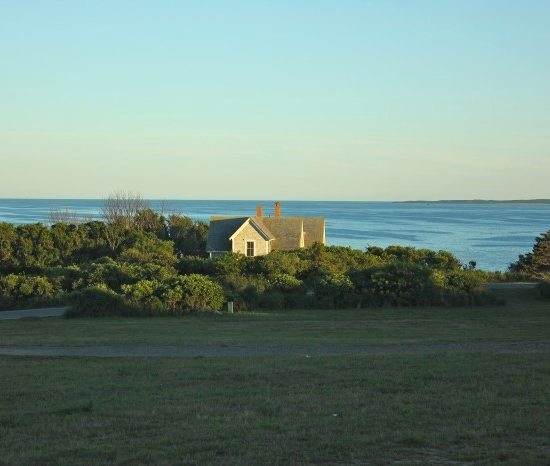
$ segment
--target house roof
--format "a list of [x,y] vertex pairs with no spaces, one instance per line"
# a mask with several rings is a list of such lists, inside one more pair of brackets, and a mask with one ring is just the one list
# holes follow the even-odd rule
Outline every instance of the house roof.
[[208,251],[231,251],[232,249],[230,238],[236,230],[240,228],[250,217],[212,217],[211,216],[206,249]]
[[248,221],[269,241],[273,241],[271,250],[280,249],[295,249],[301,247],[302,231],[304,235],[304,244],[307,248],[317,241],[324,243],[325,220],[321,218],[305,217],[235,217],[213,216],[210,220],[210,225],[206,251],[232,251],[230,238]]
[[305,234],[304,237],[304,246],[309,247],[315,242],[325,243],[325,222],[324,218],[318,217],[304,217],[303,220],[304,224],[303,226]]
[[272,231],[275,238],[272,248],[275,249],[295,249],[300,247],[301,243],[303,223],[303,217],[262,217],[263,223]]
[[[269,241],[275,239],[275,237],[271,231],[267,227],[260,217],[250,217],[247,219],[251,225],[256,228],[256,229],[260,234],[265,239]],[[242,228],[244,228],[246,221],[231,235],[230,240],[239,233]]]

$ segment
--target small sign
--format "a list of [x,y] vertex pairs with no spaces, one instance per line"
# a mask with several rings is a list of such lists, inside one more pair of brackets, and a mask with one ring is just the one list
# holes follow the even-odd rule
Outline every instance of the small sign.
[[228,313],[233,313],[233,305],[234,305],[233,301],[229,301],[227,304],[227,309]]

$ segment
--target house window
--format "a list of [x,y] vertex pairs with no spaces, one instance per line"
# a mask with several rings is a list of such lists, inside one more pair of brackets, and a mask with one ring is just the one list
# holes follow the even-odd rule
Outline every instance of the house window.
[[255,245],[254,241],[247,241],[246,244],[246,256],[254,256],[255,254]]

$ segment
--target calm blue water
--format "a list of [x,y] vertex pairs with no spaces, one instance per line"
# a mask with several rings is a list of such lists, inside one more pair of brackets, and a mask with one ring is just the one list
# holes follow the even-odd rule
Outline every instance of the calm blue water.
[[[395,244],[438,250],[443,249],[451,251],[465,263],[471,260],[477,261],[478,267],[490,270],[503,270],[521,254],[531,250],[536,236],[550,229],[550,204],[439,204],[429,203],[411,204],[384,202],[285,201],[282,205],[284,215],[309,216],[324,216],[327,223],[327,244],[349,246],[360,249],[373,245],[384,247]],[[40,222],[48,223],[50,212],[55,209],[67,209],[92,218],[100,219],[101,200],[41,200],[0,199],[0,220],[17,224]],[[264,215],[272,215],[274,204],[270,201],[229,201],[171,200],[150,202],[155,209],[162,207],[166,213],[174,212],[183,214],[199,220],[207,220],[212,215],[254,215],[257,204],[264,204]]]

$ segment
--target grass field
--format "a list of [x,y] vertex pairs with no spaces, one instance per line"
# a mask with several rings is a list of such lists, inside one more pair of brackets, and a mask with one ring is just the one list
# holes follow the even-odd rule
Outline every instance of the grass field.
[[[1,465],[180,464],[506,464],[529,465],[550,464],[550,355],[546,353],[499,354],[442,352],[433,354],[361,355],[340,356],[171,359],[28,358],[0,357],[0,461]],[[526,291],[510,294],[508,306],[495,308],[455,309],[394,309],[284,312],[239,316],[195,316],[184,318],[71,320],[61,319],[0,321],[0,345],[116,345],[233,344],[338,343],[383,344],[446,342],[550,342],[550,303],[537,300]]]

